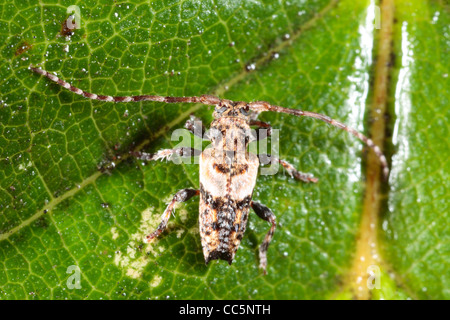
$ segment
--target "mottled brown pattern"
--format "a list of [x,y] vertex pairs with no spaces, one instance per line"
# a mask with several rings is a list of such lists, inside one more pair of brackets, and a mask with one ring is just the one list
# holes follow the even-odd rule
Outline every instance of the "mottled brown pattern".
[[220,259],[225,260],[231,263],[238,248],[246,228],[248,218],[249,206],[251,199],[251,195],[240,201],[235,201],[228,197],[224,199],[212,196],[200,185],[200,216],[199,221],[202,244],[206,264],[211,260]]
[[222,133],[222,135],[213,135],[211,139],[213,148],[208,148],[202,153],[200,163],[200,213],[199,222],[203,251],[206,263],[216,259],[227,260],[231,265],[246,228],[252,195],[256,180],[260,160],[255,155],[246,153],[248,140],[249,126],[247,121],[241,117],[236,116],[238,113],[224,109],[227,115],[213,121],[211,129]]

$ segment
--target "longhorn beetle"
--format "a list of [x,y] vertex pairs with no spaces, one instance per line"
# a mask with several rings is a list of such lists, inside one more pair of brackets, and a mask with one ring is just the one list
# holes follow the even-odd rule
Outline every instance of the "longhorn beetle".
[[[169,218],[177,202],[184,202],[195,196],[200,196],[200,208],[199,223],[202,247],[206,264],[215,259],[225,260],[231,264],[246,228],[250,206],[259,217],[270,223],[271,227],[259,249],[260,266],[266,274],[267,258],[267,250],[276,228],[275,216],[267,206],[251,200],[256,181],[260,159],[264,158],[282,165],[291,177],[307,182],[318,182],[316,178],[297,170],[289,163],[272,155],[257,155],[245,152],[250,141],[261,138],[250,133],[251,125],[267,130],[266,136],[271,134],[271,125],[255,119],[260,112],[269,111],[283,113],[301,117],[309,117],[321,120],[353,135],[373,150],[381,163],[384,177],[387,178],[389,171],[386,159],[379,147],[375,145],[373,141],[354,129],[325,115],[273,105],[263,101],[247,102],[228,100],[209,95],[186,97],[167,97],[155,95],[125,96],[115,97],[90,93],[75,87],[44,70],[31,66],[31,70],[50,79],[65,88],[86,98],[110,102],[127,102],[150,101],[169,103],[197,103],[215,106],[214,119],[210,126],[210,130],[206,137],[211,141],[214,148],[208,148],[203,151],[185,147],[161,150],[154,154],[139,152],[131,152],[131,154],[142,160],[151,161],[168,158],[174,155],[185,156],[200,155],[200,180],[199,189],[184,189],[177,192],[163,213],[163,218],[157,229],[143,240],[148,242],[157,237],[166,229]],[[194,134],[204,131],[205,127],[200,128],[194,116],[186,122],[185,127]]]

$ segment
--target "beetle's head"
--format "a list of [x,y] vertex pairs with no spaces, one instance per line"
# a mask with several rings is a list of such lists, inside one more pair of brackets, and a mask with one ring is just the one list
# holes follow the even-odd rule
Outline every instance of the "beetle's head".
[[226,117],[240,118],[245,120],[249,120],[250,110],[248,104],[240,101],[236,102],[228,100],[220,100],[220,104],[216,105],[213,115],[215,119]]

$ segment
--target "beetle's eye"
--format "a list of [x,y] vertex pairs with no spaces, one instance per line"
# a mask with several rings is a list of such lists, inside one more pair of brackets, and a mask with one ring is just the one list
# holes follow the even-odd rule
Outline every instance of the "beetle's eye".
[[243,107],[239,109],[242,114],[246,116],[249,115],[249,110],[248,106],[244,106],[246,107]]
[[226,106],[224,106],[218,109],[216,109],[216,111],[218,114],[222,114],[224,111],[228,109]]

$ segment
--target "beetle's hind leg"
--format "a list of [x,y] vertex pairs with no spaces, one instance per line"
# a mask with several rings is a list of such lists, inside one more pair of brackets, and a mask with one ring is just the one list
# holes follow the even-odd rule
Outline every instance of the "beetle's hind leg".
[[195,196],[199,195],[199,190],[193,189],[183,189],[178,191],[168,205],[163,214],[162,220],[157,229],[153,232],[145,237],[144,242],[149,242],[160,235],[166,228],[169,219],[171,214],[174,210],[174,207],[177,202],[184,202]]
[[267,207],[257,202],[252,201],[251,205],[256,214],[262,219],[271,223],[271,227],[267,234],[266,234],[265,238],[260,247],[259,252],[260,264],[260,268],[263,269],[264,274],[267,274],[266,267],[267,269],[267,250],[276,228],[276,218],[272,211]]
[[260,159],[261,164],[266,164],[270,163],[277,162],[283,166],[290,176],[298,180],[309,183],[310,182],[316,183],[318,182],[318,178],[313,177],[313,175],[308,173],[304,173],[297,170],[293,165],[286,161],[278,158],[272,155],[264,154],[257,155]]

